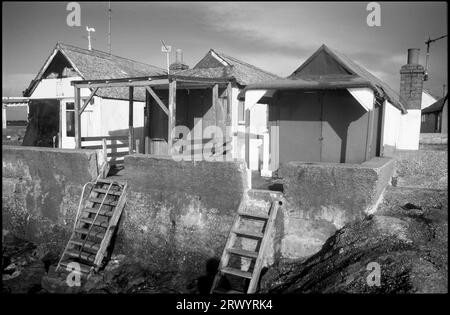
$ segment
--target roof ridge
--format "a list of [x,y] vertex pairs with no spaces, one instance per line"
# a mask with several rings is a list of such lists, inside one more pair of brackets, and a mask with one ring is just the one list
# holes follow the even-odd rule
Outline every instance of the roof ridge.
[[139,61],[128,58],[123,57],[108,53],[100,50],[94,49],[91,50],[72,45],[63,43],[58,41],[57,46],[60,48],[64,48],[64,46],[68,47],[69,48],[74,48],[90,54],[95,53],[100,53],[104,55],[105,56],[97,55],[97,57],[101,58],[106,59],[109,57],[113,57],[118,59],[122,59],[130,62],[137,63],[156,68],[161,70],[165,70],[164,69],[156,66]]
[[277,75],[267,71],[258,67],[243,61],[227,54],[213,50],[213,51],[221,57],[224,57],[232,60],[241,64],[249,67],[254,69],[276,77],[281,78],[281,77]]

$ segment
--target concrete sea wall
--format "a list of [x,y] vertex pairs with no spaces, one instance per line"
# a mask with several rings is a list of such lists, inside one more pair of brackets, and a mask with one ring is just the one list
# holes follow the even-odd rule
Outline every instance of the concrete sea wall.
[[97,177],[98,167],[96,150],[71,150],[35,147],[9,146],[2,145],[2,228],[8,230],[21,237],[56,250],[62,248],[67,241],[73,226],[74,219],[83,185],[87,182]]
[[284,228],[280,251],[282,257],[291,258],[296,258],[308,256],[318,251],[328,237],[348,222],[361,218],[368,213],[374,212],[385,188],[389,183],[394,170],[395,160],[387,158],[373,158],[372,160],[359,164],[319,163],[291,162],[282,165],[279,171],[279,176],[283,178],[284,184],[284,196],[286,200],[286,205],[284,209],[283,228]]
[[204,161],[190,162],[177,162],[167,156],[136,155],[125,157],[126,176],[116,178],[128,181],[127,202],[116,242],[115,252],[122,253],[158,270],[172,271],[181,275],[179,281],[187,283],[205,273],[207,262],[212,259],[220,259],[234,216],[238,209],[247,186],[245,165],[241,162],[208,162]]

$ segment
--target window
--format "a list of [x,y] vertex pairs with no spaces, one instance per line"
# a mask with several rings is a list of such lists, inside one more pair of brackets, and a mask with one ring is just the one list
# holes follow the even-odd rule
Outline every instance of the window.
[[74,103],[72,102],[71,102],[66,103],[66,136],[69,137],[75,137],[75,120]]

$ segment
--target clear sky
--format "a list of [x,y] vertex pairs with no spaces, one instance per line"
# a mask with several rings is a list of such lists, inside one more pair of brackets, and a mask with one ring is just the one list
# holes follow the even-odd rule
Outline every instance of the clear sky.
[[[290,2],[130,2],[111,2],[112,12],[112,53],[121,56],[165,68],[165,55],[161,51],[161,39],[176,49],[183,49],[185,62],[192,67],[212,48],[230,55],[281,76],[288,76],[323,43],[342,52],[389,84],[394,90],[399,91],[399,68],[406,63],[407,48],[421,48],[420,63],[425,64],[425,40],[447,34],[447,2],[405,2],[389,3],[381,2],[381,27],[369,27],[366,22],[368,2],[329,3],[325,2],[310,3]],[[81,2],[81,27],[69,27],[66,23],[68,2],[2,2],[2,62],[3,96],[20,96],[37,73],[58,41],[87,48],[86,24],[95,28],[93,47],[107,52],[107,2]],[[447,83],[447,38],[432,44],[429,70],[430,78],[424,86],[438,96],[442,96],[442,86]]]

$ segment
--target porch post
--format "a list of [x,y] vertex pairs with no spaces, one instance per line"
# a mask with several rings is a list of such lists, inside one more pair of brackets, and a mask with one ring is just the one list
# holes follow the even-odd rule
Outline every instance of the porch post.
[[75,86],[74,89],[74,110],[75,122],[74,120],[75,128],[75,148],[80,150],[81,146],[81,125],[80,104],[80,90],[79,88]]
[[[368,111],[369,118],[368,125],[367,135],[366,150],[365,159],[366,161],[370,159],[371,151],[372,151],[371,148],[373,135],[374,121],[374,109]],[[374,107],[375,109],[375,104]]]
[[133,98],[134,88],[135,87],[131,86],[129,88],[129,154],[131,154],[133,153],[134,141],[134,137],[133,118]]
[[250,169],[250,110],[248,107],[245,111],[245,160],[247,164],[247,168]]
[[168,155],[172,155],[172,143],[173,145],[172,132],[173,128],[175,128],[176,124],[176,80],[172,80],[169,84],[169,102],[168,107],[169,105],[168,126],[168,147],[167,145],[168,151]]

